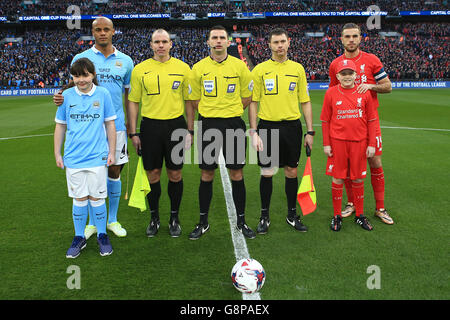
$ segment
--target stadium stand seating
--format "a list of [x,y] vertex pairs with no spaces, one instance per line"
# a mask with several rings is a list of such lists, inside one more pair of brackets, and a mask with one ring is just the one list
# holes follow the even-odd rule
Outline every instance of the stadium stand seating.
[[[200,10],[224,12],[267,11],[341,11],[348,7],[357,10],[363,10],[374,4],[374,0],[361,0],[356,2],[352,0],[254,0],[238,1],[228,0],[208,1],[190,0],[174,2],[130,0],[121,1],[117,0],[110,0],[103,4],[95,3],[91,0],[61,0],[57,1],[45,0],[13,1],[0,0],[0,15],[29,15],[64,14],[69,5],[76,5],[80,7],[82,14],[96,14],[101,13],[105,14],[118,13],[154,13],[175,11],[186,12],[196,12]],[[376,5],[392,14],[396,14],[403,10],[448,10],[448,0],[377,0]]]
[[[1,65],[0,88],[15,87],[24,88],[57,87],[67,82],[69,64],[75,54],[93,45],[92,40],[81,40],[81,36],[90,36],[89,23],[85,23],[81,30],[68,30],[65,24],[23,24],[18,27],[0,23],[0,61]],[[413,80],[437,80],[450,79],[448,54],[449,50],[450,24],[443,21],[414,23],[410,21],[398,21],[392,20],[383,21],[382,30],[368,30],[365,23],[360,23],[363,35],[362,49],[368,52],[376,53],[382,61],[391,79],[396,80],[406,79]],[[302,10],[341,10],[345,8],[364,10],[372,1],[367,0],[359,1],[356,8],[348,0],[310,1],[257,0],[243,1],[181,1],[177,3],[130,0],[122,1],[110,0],[105,4],[94,4],[91,0],[75,1],[63,0],[56,3],[46,0],[16,2],[0,0],[0,15],[19,15],[64,14],[69,4],[79,5],[83,14],[142,12],[208,12],[221,9],[229,11]],[[313,23],[309,21],[302,22],[276,23],[264,20],[259,23],[243,21],[237,22],[237,32],[249,32],[252,37],[239,39],[238,43],[231,49],[233,53],[244,60],[248,57],[248,65],[255,65],[271,57],[267,43],[267,36],[270,30],[276,26],[281,26],[288,30],[291,36],[290,58],[303,64],[309,81],[328,81],[328,66],[334,58],[343,53],[339,38],[342,22]],[[208,26],[178,24],[160,25],[167,29],[175,36],[172,55],[191,65],[208,55],[206,41]],[[155,29],[155,25],[122,21],[116,25],[115,45],[118,49],[131,56],[135,64],[153,56],[149,44],[151,32]],[[447,0],[425,1],[395,1],[379,0],[376,4],[390,6],[390,10],[441,9],[448,7]],[[382,32],[391,32],[387,37]]]

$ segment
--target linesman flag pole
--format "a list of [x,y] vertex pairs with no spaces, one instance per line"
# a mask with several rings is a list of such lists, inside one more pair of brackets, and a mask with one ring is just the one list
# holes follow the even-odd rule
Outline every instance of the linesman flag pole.
[[127,167],[127,177],[126,192],[124,198],[126,200],[128,200],[128,196],[129,182],[129,177],[130,169],[129,171],[130,165],[130,160],[131,162],[130,156],[127,165],[126,163]]
[[297,195],[297,199],[302,211],[303,215],[306,215],[313,212],[317,206],[316,197],[316,193],[314,185],[313,180],[312,170],[310,157],[311,155],[311,151],[310,147],[306,144],[306,151],[307,159],[303,175],[298,191]]

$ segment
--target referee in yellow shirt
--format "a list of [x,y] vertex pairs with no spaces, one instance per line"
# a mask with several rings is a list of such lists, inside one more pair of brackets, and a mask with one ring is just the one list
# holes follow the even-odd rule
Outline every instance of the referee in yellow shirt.
[[196,63],[192,69],[192,78],[190,82],[192,89],[190,100],[194,100],[193,107],[197,107],[199,114],[197,141],[199,153],[199,166],[201,170],[201,179],[199,189],[200,221],[188,237],[193,240],[200,238],[205,232],[209,230],[208,215],[213,192],[213,180],[218,163],[219,153],[222,148],[226,166],[229,170],[232,186],[232,195],[237,215],[237,228],[246,238],[253,239],[256,235],[245,222],[245,212],[246,192],[243,175],[243,169],[246,157],[246,126],[241,116],[251,100],[253,84],[251,74],[244,62],[237,58],[228,55],[227,50],[231,43],[228,38],[228,34],[225,28],[221,26],[214,26],[209,33],[207,43],[210,48],[210,55]]
[[[250,134],[252,138],[252,145],[258,152],[258,163],[261,168],[260,188],[261,206],[261,216],[256,233],[263,234],[267,233],[270,224],[269,211],[272,189],[272,177],[275,173],[276,167],[284,168],[285,180],[285,189],[288,211],[286,219],[287,223],[300,232],[307,232],[307,227],[301,221],[296,210],[296,200],[298,184],[297,171],[301,151],[303,131],[300,119],[302,115],[299,109],[300,102],[304,118],[306,123],[307,131],[304,144],[312,147],[314,134],[312,120],[312,110],[307,85],[306,75],[302,65],[288,59],[287,54],[290,43],[287,31],[278,27],[269,33],[269,44],[272,54],[271,59],[257,65],[252,72],[254,83],[253,97],[249,108]],[[271,139],[274,129],[278,134],[278,139]],[[257,116],[260,120],[257,126]]]
[[[161,194],[160,178],[164,159],[168,178],[168,193],[171,204],[171,212],[169,224],[169,232],[172,237],[177,237],[182,233],[178,215],[183,191],[182,168],[183,164],[184,150],[176,157],[172,157],[172,150],[181,143],[185,142],[185,148],[190,147],[192,139],[191,133],[187,132],[187,125],[183,115],[185,107],[188,103],[190,67],[185,63],[169,55],[172,44],[169,33],[161,28],[152,33],[151,44],[154,53],[153,57],[142,62],[134,68],[131,78],[131,90],[128,98],[130,102],[128,110],[129,135],[138,154],[142,154],[143,165],[149,180],[151,191],[147,196],[151,214],[151,219],[146,233],[149,238],[156,235],[160,227],[159,208],[159,201]],[[175,139],[171,137],[176,129],[185,129],[185,134]],[[141,102],[141,115],[140,134],[136,131],[139,108]],[[193,108],[186,108],[188,121],[193,114],[189,113]]]

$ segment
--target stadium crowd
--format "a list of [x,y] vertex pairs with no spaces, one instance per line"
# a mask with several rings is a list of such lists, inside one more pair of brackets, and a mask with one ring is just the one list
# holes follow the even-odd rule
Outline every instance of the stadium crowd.
[[[449,49],[448,40],[450,36],[450,27],[449,23],[439,24],[414,24],[410,24],[384,26],[387,30],[397,32],[402,35],[398,37],[381,37],[377,31],[368,31],[365,25],[360,25],[363,37],[361,46],[363,50],[377,55],[383,63],[387,72],[392,80],[409,79],[417,80],[434,79],[450,79],[448,53]],[[341,26],[337,25],[307,25],[281,24],[291,35],[291,59],[304,65],[309,80],[328,80],[328,67],[333,59],[343,53],[343,49],[339,39]],[[256,26],[248,26],[247,30],[255,37],[247,41],[247,47],[253,66],[270,58],[271,54],[266,44],[266,36],[272,27],[268,24]],[[309,37],[304,34],[307,32],[324,32],[322,37]]]
[[[81,14],[96,14],[100,13],[107,14],[182,12],[186,13],[203,11],[208,12],[243,12],[248,11],[252,12],[277,11],[342,11],[346,9],[353,11],[365,11],[369,6],[374,4],[374,0],[361,0],[356,2],[351,0],[268,0],[227,1],[223,0],[213,1],[184,0],[179,3],[135,0],[127,0],[123,1],[111,0],[104,4],[97,4],[87,0],[61,0],[56,2],[49,0],[37,0],[27,4],[23,1],[16,1],[0,0],[0,15],[47,15],[51,14],[58,15],[65,14],[69,5],[76,5],[80,7]],[[389,14],[396,15],[401,11],[430,10],[448,10],[448,0],[377,0],[376,5],[383,11],[388,11]]]
[[[93,41],[80,41],[80,35],[90,35],[89,29],[74,31],[63,29],[34,30],[30,28],[22,35],[16,35],[24,38],[22,43],[5,43],[0,50],[0,62],[2,66],[0,77],[0,87],[30,87],[34,88],[45,87],[59,87],[68,80],[68,66],[74,55],[92,46]],[[363,36],[362,49],[375,54],[380,58],[392,80],[408,79],[417,80],[436,79],[434,80],[450,79],[448,52],[449,52],[450,23],[435,23],[413,24],[401,24],[383,25],[384,30],[400,32],[400,37],[382,37],[375,31],[369,31],[362,24]],[[344,52],[339,39],[341,25],[335,24],[331,25],[325,24],[314,25],[302,24],[281,24],[291,35],[290,59],[302,63],[307,73],[308,81],[317,80],[328,81],[328,68],[332,60]],[[174,28],[168,31],[177,36],[173,42],[172,55],[191,65],[208,55],[208,49],[206,45],[207,28]],[[132,57],[135,65],[153,55],[149,43],[152,30],[148,28],[120,27],[115,28],[114,45],[121,51]],[[238,30],[250,32],[254,37],[247,39],[247,49],[251,63],[255,65],[270,58],[271,54],[268,48],[266,36],[273,25],[265,24],[261,25],[241,25]],[[322,37],[307,37],[306,32],[324,32]],[[3,31],[0,36],[5,37],[9,32]]]

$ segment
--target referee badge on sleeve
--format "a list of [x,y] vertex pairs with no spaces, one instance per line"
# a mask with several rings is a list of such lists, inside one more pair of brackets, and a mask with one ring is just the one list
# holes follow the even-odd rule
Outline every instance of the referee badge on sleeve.
[[248,90],[251,91],[253,91],[254,86],[254,82],[255,81],[251,80],[248,86]]

